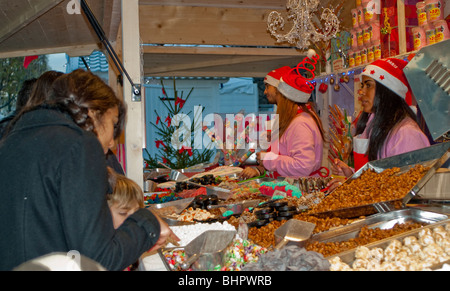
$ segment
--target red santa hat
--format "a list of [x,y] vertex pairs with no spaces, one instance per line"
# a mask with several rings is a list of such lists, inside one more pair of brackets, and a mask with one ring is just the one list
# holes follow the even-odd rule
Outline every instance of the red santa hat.
[[396,94],[404,99],[409,105],[411,101],[411,91],[409,87],[409,84],[403,71],[404,67],[408,64],[406,61],[400,59],[394,58],[387,58],[385,59],[381,59],[373,62],[367,66],[365,68],[361,74],[372,78],[376,81],[382,84]]
[[[303,61],[298,64],[296,68],[292,69],[286,74],[282,76],[278,89],[285,97],[295,102],[300,103],[307,103],[315,87],[310,81],[314,79],[315,75],[314,73],[316,64],[319,58],[319,57],[314,50],[309,50],[306,57]],[[302,76],[300,70],[305,70],[311,73],[312,75],[310,78]]]
[[292,69],[292,68],[288,66],[284,66],[284,67],[279,68],[272,71],[267,74],[264,80],[264,83],[266,83],[275,87],[278,87],[278,85],[282,76]]

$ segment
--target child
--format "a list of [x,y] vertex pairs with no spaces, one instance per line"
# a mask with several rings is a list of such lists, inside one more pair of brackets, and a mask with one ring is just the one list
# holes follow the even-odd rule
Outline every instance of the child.
[[107,194],[107,201],[112,215],[114,227],[116,230],[128,217],[139,209],[144,207],[144,195],[142,189],[132,180],[123,175],[117,173],[112,169],[108,167],[108,178],[111,189],[110,190],[111,194]]
[[[144,193],[137,183],[123,175],[116,172],[108,166],[108,179],[110,187],[109,193],[107,196],[107,200],[113,220],[113,224],[115,229],[119,228],[126,219],[140,208],[144,208]],[[126,269],[126,271],[134,271],[139,267],[140,259]]]

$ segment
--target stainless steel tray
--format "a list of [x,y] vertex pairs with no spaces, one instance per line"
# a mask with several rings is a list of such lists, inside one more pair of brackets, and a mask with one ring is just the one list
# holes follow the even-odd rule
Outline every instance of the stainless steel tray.
[[[450,223],[450,219],[446,219],[439,222],[433,223],[428,225],[421,228],[402,233],[398,235],[372,243],[371,243],[364,246],[370,249],[376,248],[380,248],[385,249],[392,241],[397,240],[401,241],[405,238],[410,236],[414,236],[418,238],[419,231],[425,228],[430,228],[432,229],[438,226],[444,226]],[[355,259],[355,255],[356,249],[352,249],[329,257],[326,259],[331,260],[336,257],[340,257],[341,261],[351,266]],[[432,270],[440,268],[444,263],[450,263],[448,260],[447,262],[437,263],[430,268]]]
[[195,199],[193,198],[184,198],[186,199],[181,199],[169,202],[149,205],[149,208],[154,210],[159,214],[162,216],[169,215],[175,213],[175,214],[179,214]]
[[339,209],[313,214],[319,216],[334,216],[344,218],[356,217],[360,215],[370,215],[378,212],[382,213],[391,211],[395,209],[404,208],[410,200],[414,198],[436,172],[450,157],[450,142],[438,144],[425,148],[384,159],[369,162],[343,183],[347,184],[360,177],[364,171],[371,169],[378,173],[391,168],[396,167],[400,168],[400,174],[405,173],[415,166],[420,164],[430,168],[428,171],[405,195],[403,199],[379,202],[378,203],[355,206],[350,208]]
[[442,221],[448,219],[447,215],[415,209],[408,208],[400,210],[383,213],[375,214],[362,220],[349,225],[340,227],[335,229],[320,233],[312,236],[309,241],[315,241],[324,243],[345,241],[354,238],[356,238],[362,228],[366,226],[372,229],[376,228],[385,229],[391,229],[398,223],[412,222],[430,224]]

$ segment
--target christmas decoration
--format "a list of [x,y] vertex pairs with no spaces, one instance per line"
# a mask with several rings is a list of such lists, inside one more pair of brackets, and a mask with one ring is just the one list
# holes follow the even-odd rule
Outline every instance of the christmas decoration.
[[[152,157],[146,148],[144,151],[147,154],[143,157],[147,168],[159,168],[159,161],[173,169],[184,169],[196,165],[210,161],[215,151],[208,149],[193,149],[192,146],[188,146],[183,143],[187,141],[187,144],[194,145],[194,133],[197,127],[201,131],[201,114],[205,108],[201,106],[201,112],[194,112],[194,119],[191,123],[190,129],[182,119],[180,121],[180,116],[188,116],[193,112],[184,113],[183,110],[187,101],[193,92],[194,88],[190,90],[186,97],[183,97],[184,92],[179,93],[177,90],[175,79],[173,83],[175,97],[170,98],[167,93],[163,81],[161,81],[163,97],[159,97],[159,101],[162,102],[168,111],[168,116],[162,116],[155,110],[157,117],[155,123],[149,122],[154,128],[157,135],[155,145],[158,152]],[[176,135],[182,132],[183,142],[179,141],[181,136]]]

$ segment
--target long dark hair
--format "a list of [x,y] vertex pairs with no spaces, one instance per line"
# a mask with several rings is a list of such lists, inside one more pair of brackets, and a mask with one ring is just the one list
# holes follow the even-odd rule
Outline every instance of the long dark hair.
[[[417,119],[416,115],[405,101],[405,100],[380,83],[376,81],[376,89],[372,111],[374,115],[374,117],[368,129],[369,137],[368,157],[369,161],[377,160],[383,146],[389,135],[396,125],[406,118],[409,117],[417,123]],[[366,127],[369,117],[368,113],[363,112],[360,117],[357,124],[356,131],[357,135],[362,133]]]
[[107,110],[116,106],[119,108],[119,121],[114,133],[115,136],[123,129],[126,111],[123,101],[118,98],[112,89],[99,77],[90,72],[79,69],[69,74],[64,75],[58,78],[53,84],[47,103],[56,106],[61,110],[69,114],[77,125],[86,130],[96,133],[93,120],[88,115],[89,110],[95,111],[99,120]]
[[42,104],[33,104],[36,106],[27,106],[10,122],[9,131],[13,128],[22,115],[42,107],[47,108],[55,109],[68,114],[78,126],[88,131],[96,132],[93,120],[88,114],[90,109],[96,112],[97,118],[101,119],[108,109],[113,108],[117,106],[119,110],[119,121],[114,130],[114,137],[118,137],[123,129],[125,121],[126,109],[124,102],[117,97],[112,89],[99,77],[82,69],[78,69],[68,74],[63,74],[54,81],[46,99]]

